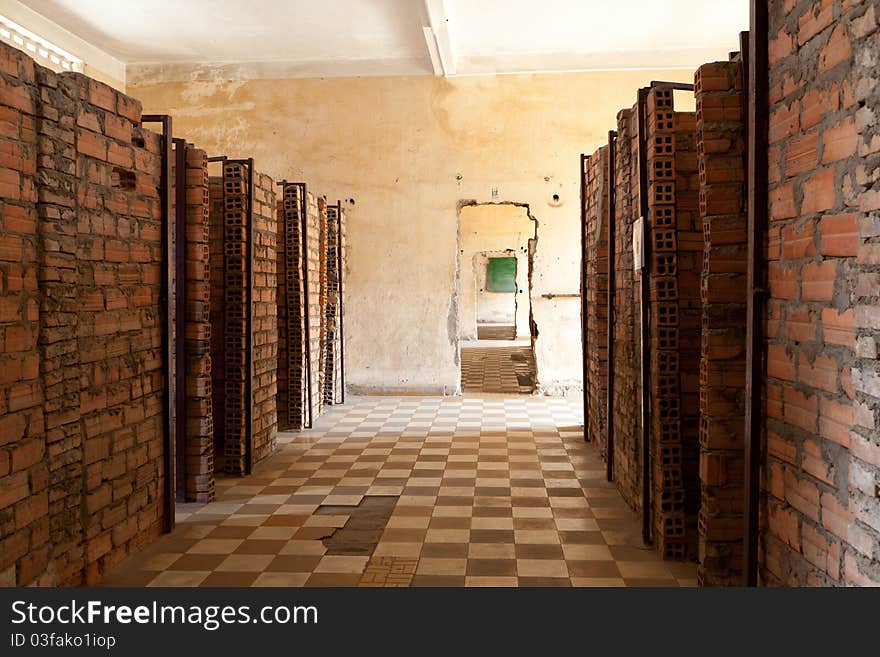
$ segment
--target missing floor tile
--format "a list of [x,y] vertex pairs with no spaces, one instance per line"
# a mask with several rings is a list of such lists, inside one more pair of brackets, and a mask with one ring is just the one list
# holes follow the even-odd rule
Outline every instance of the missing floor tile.
[[370,556],[375,549],[398,501],[398,496],[364,496],[357,506],[325,505],[320,506],[316,513],[320,515],[348,515],[348,520],[344,525],[321,539],[329,555]]

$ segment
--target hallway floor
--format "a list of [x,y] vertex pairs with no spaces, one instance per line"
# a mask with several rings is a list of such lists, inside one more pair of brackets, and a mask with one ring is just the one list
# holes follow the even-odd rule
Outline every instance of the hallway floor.
[[458,398],[358,398],[328,411],[309,432],[279,434],[279,451],[258,465],[250,477],[217,479],[217,501],[206,505],[181,505],[176,529],[122,563],[104,581],[111,586],[695,586],[696,565],[664,562],[655,551],[641,547],[638,520],[604,476],[604,467],[593,448],[582,441],[580,402],[576,399],[486,396]]
[[[497,345],[490,340],[481,340],[471,343],[462,343],[460,351],[461,355],[462,389],[464,393],[486,393],[531,394],[535,386],[535,372],[534,359],[530,343],[523,344],[513,341],[498,341]],[[463,346],[469,344],[475,346]]]

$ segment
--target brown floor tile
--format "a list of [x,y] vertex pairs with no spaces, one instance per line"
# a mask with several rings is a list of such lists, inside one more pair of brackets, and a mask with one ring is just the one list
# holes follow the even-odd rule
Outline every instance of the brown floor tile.
[[315,573],[310,576],[304,585],[307,587],[356,587],[360,581],[361,575],[357,574],[325,573]]
[[279,555],[274,558],[266,569],[267,572],[313,572],[322,559],[322,556],[300,555]]
[[469,576],[517,576],[516,559],[468,559],[466,574]]
[[520,576],[518,579],[518,586],[523,587],[571,587],[572,585],[570,578],[525,577]]
[[621,577],[620,571],[614,561],[567,561],[570,577],[603,578],[610,578]]
[[421,556],[431,558],[467,558],[469,543],[425,543],[421,549]]
[[259,575],[259,572],[213,572],[201,583],[201,587],[251,587]]
[[413,576],[411,586],[418,587],[463,587],[465,584],[465,576],[449,576],[419,575]]

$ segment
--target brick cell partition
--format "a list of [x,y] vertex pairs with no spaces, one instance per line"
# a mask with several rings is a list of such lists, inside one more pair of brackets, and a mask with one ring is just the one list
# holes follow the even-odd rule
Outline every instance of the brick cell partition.
[[639,327],[640,307],[639,277],[633,269],[633,223],[639,216],[637,159],[638,145],[638,122],[636,109],[626,109],[618,114],[618,132],[615,171],[615,190],[616,208],[615,247],[614,332],[614,356],[615,366],[613,419],[614,425],[614,475],[617,486],[627,503],[637,511],[641,511],[641,419],[639,403],[641,391],[641,367]]
[[307,427],[308,413],[307,386],[306,382],[307,368],[305,342],[305,304],[302,233],[303,222],[302,217],[304,206],[301,186],[296,184],[284,184],[282,194],[282,199],[279,204],[277,273],[278,277],[278,328],[279,342],[278,391],[277,403],[279,428],[298,430]]
[[585,175],[586,192],[585,205],[585,251],[583,255],[585,261],[586,309],[586,343],[588,407],[589,425],[587,429],[588,438],[607,456],[607,342],[608,298],[608,230],[607,221],[609,184],[608,179],[608,146],[599,149],[589,158]]
[[[37,66],[22,53],[0,45],[0,111],[7,156],[2,163],[3,202],[0,258],[3,312],[0,327],[4,341],[3,374],[0,383],[0,580],[8,585],[97,583],[105,570],[158,534],[162,526],[163,442],[160,290],[161,286],[160,139],[140,127],[140,103],[80,74],[57,74]],[[39,337],[37,331],[37,292],[39,296]]]
[[205,152],[188,145],[186,149],[186,215],[185,220],[186,258],[186,306],[185,313],[186,369],[185,376],[187,416],[185,446],[185,499],[189,502],[208,502],[214,499],[214,436],[211,343],[212,332],[210,303],[211,291],[208,173],[207,157]]
[[276,405],[278,345],[277,314],[277,283],[276,272],[277,226],[274,181],[269,177],[254,171],[254,264],[253,316],[254,372],[253,462],[257,463],[274,451],[278,425]]
[[208,186],[209,204],[208,222],[209,226],[209,263],[208,270],[210,285],[209,316],[211,328],[210,341],[212,418],[213,422],[214,463],[215,471],[225,471],[224,445],[225,435],[225,392],[226,388],[225,327],[225,292],[223,181],[222,176],[209,176]]
[[[210,202],[209,223],[211,349],[214,429],[214,457],[217,468],[229,474],[245,474],[247,450],[251,448],[253,464],[266,457],[274,448],[277,431],[276,396],[278,340],[277,319],[276,240],[275,195],[271,178],[254,172],[254,236],[252,334],[248,335],[246,322],[247,292],[246,260],[248,231],[248,167],[246,163],[225,161],[222,166],[222,177],[210,177],[208,190]],[[246,354],[253,343],[253,392],[252,443],[248,447],[246,421],[247,387]]]
[[701,482],[699,578],[702,585],[738,585],[742,580],[743,505],[745,386],[746,248],[747,240],[745,208],[742,60],[704,64],[695,75],[700,186],[700,212],[704,237],[704,256],[701,285],[702,303],[702,339],[700,373],[700,476]]
[[325,310],[326,333],[324,346],[323,367],[324,374],[323,403],[329,405],[341,403],[342,394],[341,385],[341,361],[340,322],[341,307],[340,286],[340,273],[339,269],[341,252],[340,227],[340,206],[331,204],[327,209],[327,235],[326,246],[327,296]]
[[769,142],[769,195],[767,339],[766,451],[761,578],[766,584],[823,585],[880,583],[877,486],[880,462],[877,406],[880,395],[877,370],[878,220],[880,201],[876,175],[880,145],[874,113],[880,111],[875,68],[878,19],[875,4],[821,0],[795,3],[770,1]]
[[224,308],[225,394],[223,451],[224,471],[231,474],[244,474],[247,469],[246,459],[248,447],[249,429],[247,425],[248,409],[248,385],[247,354],[252,336],[248,331],[248,254],[247,247],[249,227],[248,222],[248,170],[245,164],[223,162],[223,198]]
[[648,330],[650,334],[650,413],[652,424],[650,434],[652,514],[655,542],[666,557],[681,558],[686,554],[687,523],[684,508],[682,393],[679,332],[682,324],[677,239],[676,184],[676,119],[673,104],[673,94],[670,89],[654,88],[649,91],[647,98],[647,140],[652,149],[647,158],[649,221],[647,236],[651,246],[650,271],[650,305]]
[[306,265],[308,269],[308,291],[309,335],[308,344],[311,370],[309,374],[311,382],[311,419],[318,419],[323,409],[321,361],[324,319],[323,305],[324,297],[323,293],[322,270],[326,263],[326,249],[322,249],[322,236],[326,231],[326,213],[324,200],[315,197],[310,192],[306,192],[306,222],[307,242]]

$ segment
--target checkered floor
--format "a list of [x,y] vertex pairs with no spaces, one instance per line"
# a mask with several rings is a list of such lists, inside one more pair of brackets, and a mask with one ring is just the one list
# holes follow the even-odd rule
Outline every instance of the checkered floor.
[[461,347],[462,391],[466,393],[475,392],[517,394],[529,394],[534,391],[535,371],[531,346],[495,347]]
[[[582,413],[577,399],[471,396],[462,398],[362,398],[332,409],[308,432],[279,434],[279,451],[258,465],[250,477],[219,479],[216,503],[180,507],[177,529],[118,566],[104,581],[111,586],[676,586],[696,584],[696,566],[662,561],[655,551],[641,547],[638,520],[604,476],[604,468],[593,448],[582,441]],[[362,554],[330,554],[323,540],[356,519],[355,506],[378,500],[376,496],[393,496],[380,504],[384,528],[362,538],[373,552]]]

